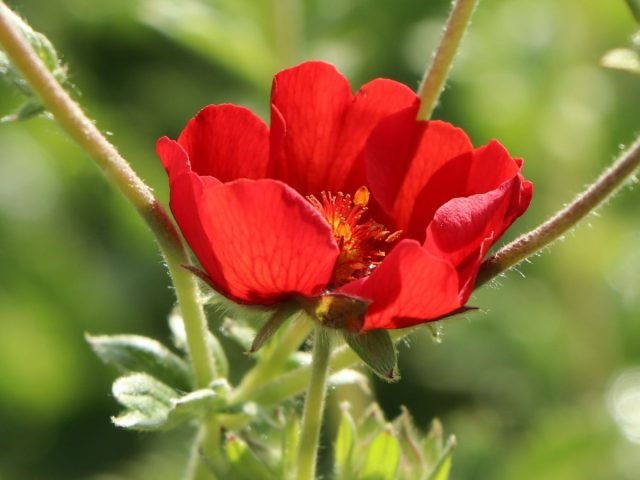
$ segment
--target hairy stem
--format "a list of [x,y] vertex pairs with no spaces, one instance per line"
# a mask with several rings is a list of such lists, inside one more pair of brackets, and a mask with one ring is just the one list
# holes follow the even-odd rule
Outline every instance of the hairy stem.
[[315,330],[310,377],[306,395],[301,430],[297,466],[297,480],[314,480],[315,476],[318,448],[325,400],[330,362],[331,349],[328,334],[323,327],[318,326]]
[[61,127],[96,163],[111,184],[122,193],[143,218],[156,238],[166,261],[175,289],[185,326],[189,351],[196,379],[196,386],[200,388],[207,386],[215,377],[212,356],[206,341],[207,328],[205,316],[198,298],[198,290],[196,282],[192,275],[180,266],[189,263],[189,257],[174,226],[163,208],[154,196],[151,190],[137,175],[117,150],[101,133],[78,105],[59,84],[12,22],[12,12],[0,0],[0,44],[10,60],[20,71],[47,110],[52,114]]
[[432,62],[426,71],[418,90],[418,95],[421,101],[420,109],[417,116],[418,120],[428,120],[431,116],[443,89],[456,54],[478,0],[454,0],[452,8],[438,45],[434,54]]
[[483,263],[476,284],[476,288],[482,285],[548,245],[563,235],[597,207],[626,182],[640,165],[640,137],[632,146],[627,150],[606,170],[602,173],[598,179],[575,198],[572,202],[535,229],[521,236],[501,249]]

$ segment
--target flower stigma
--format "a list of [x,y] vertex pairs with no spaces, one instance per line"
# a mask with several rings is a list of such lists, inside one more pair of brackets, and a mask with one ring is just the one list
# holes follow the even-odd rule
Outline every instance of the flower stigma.
[[369,275],[382,261],[392,243],[400,237],[401,231],[390,232],[387,228],[371,219],[363,220],[363,216],[367,212],[370,195],[368,189],[362,185],[352,196],[339,191],[336,195],[322,190],[319,201],[313,194],[306,197],[309,201],[324,217],[332,229],[333,235],[340,249],[340,254],[338,258],[330,287],[334,288]]

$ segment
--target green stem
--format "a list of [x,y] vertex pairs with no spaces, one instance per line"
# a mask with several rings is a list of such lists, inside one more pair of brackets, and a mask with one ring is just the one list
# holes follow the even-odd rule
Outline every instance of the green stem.
[[77,104],[59,84],[12,22],[12,12],[0,0],[0,43],[10,61],[17,67],[45,107],[54,117],[64,131],[92,158],[108,179],[127,199],[143,218],[156,238],[166,261],[175,289],[185,326],[189,351],[198,388],[205,387],[214,379],[214,369],[206,338],[207,330],[206,319],[198,298],[197,285],[193,276],[180,266],[189,263],[189,257],[174,226],[163,208],[154,196],[151,190],[137,175],[117,150],[100,132]]
[[421,105],[417,116],[418,120],[428,120],[431,116],[443,89],[456,54],[478,0],[455,0],[443,32],[438,46],[434,54],[432,62],[425,74],[418,90],[418,95],[421,100]]
[[535,229],[521,236],[501,249],[495,254],[484,262],[476,282],[476,288],[480,286],[499,275],[506,270],[516,265],[559,238],[595,209],[627,181],[640,165],[640,137],[633,145],[618,158],[597,180],[581,193],[568,205]]
[[323,327],[317,326],[315,330],[313,348],[311,371],[305,402],[301,430],[297,466],[297,480],[314,480],[321,427],[328,379],[331,350],[328,334]]
[[289,324],[284,332],[276,341],[275,345],[268,345],[270,348],[261,355],[257,363],[243,378],[241,382],[229,397],[229,403],[236,403],[235,399],[239,398],[248,400],[251,399],[251,392],[255,391],[260,386],[275,376],[281,373],[283,367],[290,357],[308,337],[312,328],[312,322],[308,320],[304,314],[300,314],[291,319]]

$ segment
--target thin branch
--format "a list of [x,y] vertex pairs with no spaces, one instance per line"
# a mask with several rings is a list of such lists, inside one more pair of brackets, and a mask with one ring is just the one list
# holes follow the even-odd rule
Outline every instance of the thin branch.
[[476,288],[496,277],[506,270],[516,265],[559,238],[595,209],[626,182],[640,165],[640,137],[633,145],[620,156],[596,181],[580,194],[568,205],[535,229],[521,236],[501,249],[483,263],[476,284]]
[[454,0],[453,6],[444,29],[438,46],[434,54],[432,62],[424,75],[417,93],[421,100],[421,105],[417,116],[418,120],[428,120],[431,116],[443,89],[454,59],[478,1],[479,0]]

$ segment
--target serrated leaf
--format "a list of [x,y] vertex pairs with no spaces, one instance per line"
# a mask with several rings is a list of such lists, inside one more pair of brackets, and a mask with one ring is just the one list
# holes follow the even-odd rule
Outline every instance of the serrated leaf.
[[337,433],[334,451],[334,469],[336,480],[351,480],[354,476],[353,459],[358,439],[356,425],[348,410],[348,403],[341,405],[341,417]]
[[154,378],[144,373],[135,373],[115,380],[112,388],[112,392],[117,401],[127,409],[117,417],[111,418],[114,424],[122,428],[147,431],[163,428],[168,418],[172,405],[172,401],[178,398],[178,394],[168,386]]
[[360,418],[357,425],[358,434],[358,438],[362,441],[374,436],[376,436],[385,428],[386,422],[381,408],[378,403],[374,402],[367,408]]
[[126,408],[119,416],[111,418],[115,425],[127,429],[146,431],[167,430],[197,418],[201,418],[213,412],[224,408],[226,401],[225,395],[221,394],[220,390],[206,389],[197,390],[181,396],[173,389],[156,379],[144,373],[134,373],[117,379],[114,383],[112,390],[114,396],[119,403]]
[[448,480],[452,464],[452,459],[453,451],[456,445],[455,437],[452,434],[448,439],[440,457],[440,458],[433,469],[425,478],[425,480]]
[[443,450],[443,428],[441,423],[436,417],[432,422],[430,430],[426,436],[422,440],[422,450],[426,465],[430,470],[439,460]]
[[[228,377],[229,367],[227,358],[223,348],[217,337],[211,332],[207,330],[207,342],[210,350],[213,356],[216,377],[220,377],[224,378]],[[177,307],[172,310],[168,320],[169,326],[172,333],[173,342],[176,347],[185,352],[188,352],[186,333],[183,320]]]
[[361,480],[395,480],[400,458],[400,447],[391,425],[388,423],[386,429],[378,435],[371,444],[368,450],[366,460],[360,476]]
[[295,480],[298,450],[300,437],[300,422],[299,418],[295,412],[292,412],[291,417],[286,422],[282,438],[281,476],[283,480]]
[[601,60],[601,63],[604,67],[621,70],[637,74],[640,74],[640,54],[634,50],[623,48],[608,51]]
[[343,330],[342,332],[346,342],[367,366],[382,379],[389,382],[397,381],[400,378],[397,370],[397,353],[389,332],[386,330],[374,330],[362,333]]
[[245,441],[235,435],[227,434],[226,450],[232,475],[230,478],[241,480],[271,480],[273,477],[269,470],[257,457],[250,449]]
[[192,378],[190,369],[186,362],[166,348],[163,344],[151,338],[135,335],[108,335],[92,336],[86,333],[85,338],[98,357],[104,362],[117,368],[122,372],[145,372],[178,390],[190,390]]
[[403,453],[407,470],[414,472],[420,472],[424,470],[425,464],[425,460],[423,455],[419,437],[412,418],[407,408],[402,406],[400,415],[394,420],[393,424],[399,440],[401,449]]

